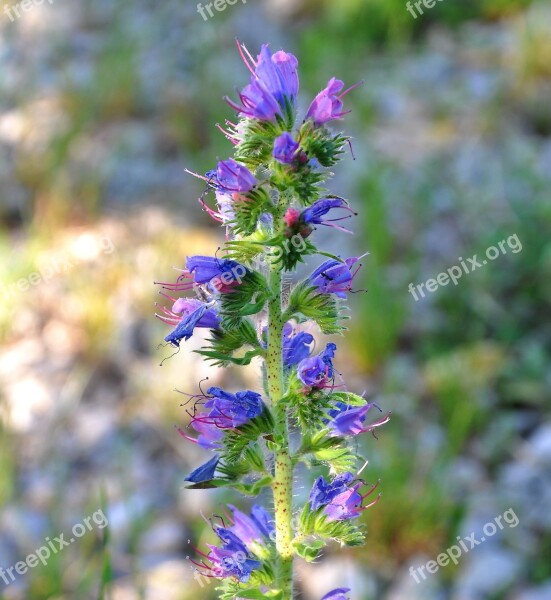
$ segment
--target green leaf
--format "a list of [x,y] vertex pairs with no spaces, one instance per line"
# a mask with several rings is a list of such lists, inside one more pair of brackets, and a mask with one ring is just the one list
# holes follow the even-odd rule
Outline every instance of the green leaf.
[[[222,319],[221,325],[223,329],[228,330],[239,329],[243,317],[255,314],[261,311],[264,307],[271,294],[270,290],[265,278],[259,273],[255,271],[249,271],[242,279],[240,284],[234,287],[231,292],[220,294],[220,315]],[[257,342],[255,331],[254,337],[254,341]]]
[[247,484],[243,483],[237,483],[233,485],[234,489],[246,495],[254,497],[258,496],[264,487],[270,486],[274,479],[270,476],[266,476],[252,483]]
[[319,557],[320,551],[326,546],[325,541],[321,540],[315,540],[308,542],[297,542],[293,544],[294,547],[298,555],[305,559],[307,562],[311,562],[315,560]]
[[311,511],[309,505],[305,505],[299,520],[299,535],[304,537],[313,536],[326,540],[333,540],[348,546],[355,546],[362,545],[365,541],[365,535],[361,528],[355,525],[353,521],[348,520],[344,521],[329,521],[323,511],[323,507],[315,511]]
[[[249,319],[242,319],[232,328],[225,329],[221,328],[211,330],[211,336],[207,341],[208,346],[203,347],[201,350],[195,350],[195,352],[206,357],[216,365],[226,367],[231,364],[248,365],[255,356],[263,355],[264,351],[258,340],[255,327]],[[235,352],[245,346],[252,346],[253,350],[245,352],[243,356],[234,356]]]
[[340,323],[340,315],[339,306],[336,299],[333,294],[321,294],[316,287],[311,285],[307,279],[296,285],[290,296],[288,306],[284,315],[284,320],[289,320],[294,318],[300,321],[306,319],[311,319],[316,322],[324,334],[334,334],[341,333],[345,329]]
[[315,157],[323,167],[331,167],[337,163],[344,151],[344,147],[350,138],[339,133],[334,135],[326,127],[317,127],[309,120],[304,123],[300,131],[301,145],[309,155]]

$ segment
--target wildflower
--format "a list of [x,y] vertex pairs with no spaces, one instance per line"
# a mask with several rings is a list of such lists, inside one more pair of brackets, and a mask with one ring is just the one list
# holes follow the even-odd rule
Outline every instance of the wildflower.
[[[257,182],[253,174],[247,168],[231,158],[224,161],[220,161],[217,166],[215,177],[211,179],[211,183],[216,189],[220,189],[227,193],[236,193],[245,194],[251,191]],[[212,175],[213,171],[206,175]]]
[[261,396],[257,393],[250,391],[241,391],[234,394],[229,393],[217,387],[212,387],[207,390],[207,394],[211,397],[205,402],[205,408],[210,409],[208,417],[217,427],[226,428],[233,428],[241,426],[250,420],[260,415],[264,409],[264,404]]
[[336,404],[334,409],[330,410],[328,414],[331,418],[327,420],[328,426],[332,435],[341,437],[350,435],[353,436],[373,430],[377,427],[382,426],[390,420],[390,415],[386,415],[377,421],[365,427],[364,424],[368,412],[374,404],[369,402],[360,407],[352,406],[340,402]]
[[208,568],[206,564],[199,565],[211,571],[213,576],[219,578],[228,578],[233,577],[237,579],[242,583],[246,583],[250,578],[252,572],[261,567],[261,562],[252,558],[244,542],[230,530],[219,526],[215,531],[223,543],[220,547],[208,544],[210,551],[206,558],[214,565]]
[[300,147],[299,143],[296,142],[290,133],[286,132],[277,137],[274,142],[273,157],[279,162],[285,164],[291,164],[297,157],[297,153]]
[[318,510],[323,507],[323,512],[329,521],[336,521],[349,520],[358,517],[362,511],[367,509],[378,501],[379,497],[368,505],[363,507],[363,500],[373,492],[378,487],[378,483],[372,487],[367,493],[363,495],[359,493],[360,488],[364,485],[361,480],[352,485],[354,477],[352,473],[346,472],[335,477],[331,482],[327,482],[323,476],[319,477],[314,484],[310,496],[310,502],[311,510]]
[[310,351],[310,346],[314,340],[313,336],[309,333],[303,332],[294,333],[292,325],[289,321],[283,328],[283,365],[288,368],[296,364],[309,357]]
[[[308,237],[313,230],[312,225],[322,225],[334,228],[351,234],[352,232],[341,226],[334,223],[349,218],[355,214],[349,207],[346,201],[341,198],[325,198],[317,201],[301,212],[295,208],[289,207],[284,216],[284,220],[287,226],[287,238],[299,232],[304,237]],[[350,212],[351,214],[335,219],[327,219],[323,218],[333,209],[344,209]]]
[[330,592],[324,596],[321,600],[347,600],[346,596],[351,590],[348,588],[339,588]]
[[220,321],[215,310],[211,306],[196,299],[182,298],[175,301],[171,310],[161,307],[163,314],[156,314],[157,317],[167,324],[176,325],[175,329],[163,339],[178,348],[182,339],[186,340],[192,337],[195,327],[215,329],[219,326]]
[[207,390],[207,394],[194,397],[198,399],[195,406],[202,405],[207,411],[196,412],[187,412],[192,418],[190,426],[201,435],[196,439],[179,430],[182,436],[206,449],[220,449],[225,430],[234,429],[243,425],[260,415],[264,411],[265,406],[260,395],[254,392],[246,390],[232,394],[217,387],[212,387]]
[[343,105],[342,98],[353,89],[358,86],[361,82],[352,86],[343,92],[339,94],[344,86],[343,82],[333,77],[329,81],[327,85],[315,98],[311,104],[306,115],[306,119],[311,119],[316,125],[320,126],[331,120],[340,119],[351,111],[343,111]]
[[298,365],[297,370],[298,377],[302,383],[309,387],[322,388],[326,386],[327,382],[334,378],[334,370],[332,360],[337,347],[334,343],[328,343],[324,351],[316,356],[303,359]]
[[272,55],[267,45],[263,45],[256,61],[248,53],[244,47],[239,49],[241,56],[252,75],[249,84],[239,94],[240,104],[233,102],[229,98],[225,98],[229,105],[244,116],[261,120],[275,121],[277,116],[281,116],[283,110],[294,107],[299,85],[297,71],[298,61],[294,55],[281,51]]
[[315,482],[310,495],[310,505],[312,510],[316,510],[330,503],[337,496],[348,489],[348,485],[353,479],[352,473],[347,472],[335,477],[332,482],[328,483],[322,475]]
[[201,483],[206,482],[212,480],[220,459],[217,455],[196,469],[189,475],[184,480],[194,483]]
[[240,538],[249,549],[255,544],[265,544],[266,540],[271,540],[275,532],[275,524],[274,520],[266,510],[261,506],[257,505],[253,506],[250,517],[243,513],[230,504],[229,507],[232,511],[232,525],[230,529],[234,534]]
[[351,257],[342,262],[334,259],[330,259],[326,261],[321,265],[310,275],[309,279],[312,285],[318,288],[318,292],[326,294],[333,294],[340,298],[346,298],[346,292],[350,291],[352,282],[358,271],[361,265],[353,272],[351,270],[352,266],[362,257]]
[[[304,223],[324,225],[329,227],[333,227],[349,233],[352,233],[346,229],[334,224],[334,222],[349,218],[353,215],[357,214],[352,211],[345,200],[341,198],[324,198],[315,202],[301,213],[301,219]],[[334,209],[340,209],[338,208],[348,210],[352,214],[335,219],[324,219],[328,212]]]

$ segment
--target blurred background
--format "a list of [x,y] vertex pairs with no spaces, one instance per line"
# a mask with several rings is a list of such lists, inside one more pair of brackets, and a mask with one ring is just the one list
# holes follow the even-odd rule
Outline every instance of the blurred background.
[[[3,600],[43,599],[182,600],[215,598],[214,585],[200,588],[186,557],[214,538],[202,516],[217,512],[232,497],[223,492],[183,490],[183,477],[209,456],[178,436],[173,426],[187,424],[177,389],[195,393],[200,378],[231,388],[258,387],[257,368],[214,370],[189,351],[200,346],[200,336],[193,336],[181,354],[159,365],[171,349],[158,347],[168,329],[154,319],[155,280],[169,280],[188,254],[211,254],[224,236],[197,204],[202,185],[183,170],[206,171],[231,154],[231,146],[213,125],[234,115],[221,99],[249,80],[234,44],[238,36],[255,55],[263,41],[295,53],[300,61],[302,111],[333,74],[348,83],[366,82],[346,98],[352,113],[341,126],[353,139],[353,149],[336,168],[330,190],[348,198],[359,213],[352,226],[356,236],[325,235],[326,250],[354,254],[370,251],[358,286],[369,290],[351,297],[351,331],[340,345],[336,364],[353,392],[363,392],[394,417],[388,425],[358,442],[369,461],[366,480],[382,479],[383,499],[363,515],[369,534],[367,546],[351,551],[332,547],[317,565],[298,565],[302,600],[317,600],[334,587],[352,586],[354,600],[549,600],[551,596],[551,326],[551,3],[525,0],[444,0],[414,19],[402,0],[247,0],[202,19],[194,2],[138,0],[57,0],[13,11],[15,0],[5,0],[0,17],[0,564],[5,569],[101,508],[109,518],[109,528],[94,530],[0,590]],[[422,565],[503,512],[512,507],[520,521],[417,585],[408,568]],[[416,301],[408,289],[516,234],[523,247]],[[296,480],[297,503],[305,501],[313,472]]]

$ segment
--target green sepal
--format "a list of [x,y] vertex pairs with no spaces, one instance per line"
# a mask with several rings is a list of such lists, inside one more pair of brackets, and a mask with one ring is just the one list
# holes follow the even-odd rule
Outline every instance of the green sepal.
[[276,188],[281,191],[292,191],[294,196],[302,206],[309,206],[318,199],[324,190],[321,187],[321,183],[327,178],[325,173],[313,167],[311,163],[286,165],[280,163],[274,160],[271,164],[271,170],[272,172],[271,181]]
[[[244,453],[248,446],[252,444],[257,445],[257,440],[264,435],[272,433],[274,426],[274,419],[268,407],[265,407],[262,413],[245,424],[233,430],[226,432],[222,441],[223,447],[221,453],[226,463],[233,464],[241,460]],[[263,457],[256,456],[255,463],[261,466],[258,470],[263,471]],[[254,452],[261,452],[260,448],[255,448]],[[253,453],[253,450],[248,451]]]
[[[270,588],[274,584],[275,576],[274,566],[271,561],[263,561],[262,568],[252,571],[250,579],[246,584],[238,582],[235,578],[229,578],[221,580],[219,586],[215,589],[220,593],[219,600],[234,600],[237,598],[244,598],[243,593],[254,593],[264,587]],[[282,600],[281,591],[275,590],[267,590],[262,597],[272,598],[276,600]],[[253,599],[257,596],[249,596]]]
[[284,314],[284,320],[289,320],[295,317],[299,322],[310,319],[316,322],[324,334],[336,334],[341,333],[345,329],[340,323],[340,315],[339,306],[336,299],[333,294],[323,294],[319,292],[316,286],[312,286],[308,280],[302,280],[292,291],[289,299],[288,306]]
[[334,134],[325,127],[316,127],[312,121],[308,120],[302,126],[300,132],[301,145],[307,153],[309,157],[315,157],[323,167],[331,167],[337,163],[344,151],[344,146],[348,142],[349,138],[340,133]]
[[220,304],[221,328],[228,330],[232,330],[238,328],[243,317],[256,314],[262,310],[270,296],[271,292],[265,278],[259,273],[255,271],[248,271],[243,277],[240,283],[233,288],[231,292],[220,294]]
[[[265,242],[264,245],[272,249],[270,257],[271,262],[276,265],[280,265],[280,268],[286,271],[291,271],[295,269],[298,263],[304,263],[304,257],[318,253],[316,246],[309,240],[299,234],[289,238],[283,235],[279,235]],[[293,241],[298,237],[300,240],[300,245],[297,246]]]
[[257,224],[262,214],[267,212],[272,214],[274,206],[267,191],[264,187],[257,187],[247,194],[242,194],[243,197],[233,202],[234,218],[228,225],[232,228],[234,234],[241,235],[252,235],[257,228]]
[[293,545],[298,555],[303,558],[308,562],[312,562],[318,558],[321,551],[326,545],[325,541],[321,540],[315,540],[307,542],[294,542]]
[[[193,351],[206,357],[213,362],[214,365],[226,367],[231,364],[242,365],[248,365],[254,357],[263,355],[264,350],[259,343],[255,327],[250,320],[245,318],[236,323],[235,327],[227,329],[220,328],[211,330],[211,336],[207,341],[208,345],[199,350]],[[253,349],[245,352],[242,356],[234,356],[234,353],[245,346],[252,346]]]
[[262,490],[266,487],[271,485],[274,479],[270,476],[265,476],[252,483],[247,484],[243,483],[236,483],[232,484],[232,487],[239,492],[243,494],[248,496],[255,497],[259,495]]
[[324,430],[325,426],[324,420],[327,420],[327,412],[333,405],[329,396],[321,390],[311,389],[308,393],[304,393],[302,383],[297,377],[296,372],[292,372],[289,377],[287,393],[282,401],[289,407],[290,417],[296,421],[306,436],[315,431]]
[[361,528],[355,525],[351,520],[335,521],[329,520],[324,513],[323,507],[315,511],[311,510],[309,505],[305,505],[299,520],[299,535],[304,537],[313,536],[326,540],[333,540],[348,546],[355,546],[362,545],[365,541],[365,535]]
[[353,471],[359,458],[349,445],[346,439],[339,437],[332,437],[328,436],[329,431],[325,428],[318,431],[311,436],[304,436],[303,443],[297,454],[301,455],[301,460],[307,464],[312,468],[322,465],[329,465],[331,473],[335,474]]

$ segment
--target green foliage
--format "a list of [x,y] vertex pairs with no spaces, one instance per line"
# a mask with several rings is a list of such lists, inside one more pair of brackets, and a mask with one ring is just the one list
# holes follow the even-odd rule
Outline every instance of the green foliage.
[[265,279],[258,271],[249,271],[231,291],[220,295],[220,315],[222,319],[221,325],[223,329],[231,331],[238,329],[242,321],[243,317],[255,314],[262,310],[270,296],[271,292]]
[[261,436],[273,432],[274,422],[273,417],[269,409],[266,406],[263,412],[259,416],[234,430],[228,431],[224,437],[222,455],[227,462],[231,464],[235,463],[241,459],[245,452],[246,457],[257,470],[262,471],[265,469],[262,451],[256,442]]
[[332,167],[337,163],[344,151],[344,145],[348,142],[349,138],[340,133],[334,134],[326,127],[315,127],[312,121],[308,120],[303,125],[300,132],[301,144],[308,155],[317,159],[322,167]]
[[340,319],[347,317],[342,317],[341,312],[346,308],[339,305],[333,294],[321,294],[316,287],[311,285],[308,280],[304,280],[295,286],[291,293],[285,315],[285,320],[290,320],[294,318],[300,322],[310,319],[316,322],[324,334],[336,334],[341,333],[345,329],[340,323]]
[[[248,365],[254,357],[262,355],[264,351],[259,343],[254,325],[249,319],[242,319],[237,323],[235,327],[226,330],[221,328],[211,330],[211,336],[207,341],[207,345],[200,350],[195,351],[213,362],[214,365],[226,367],[231,364],[242,365]],[[235,352],[245,346],[250,346],[254,349],[244,352],[243,356],[235,356]]]
[[[310,510],[310,506],[306,505],[302,511],[300,516],[298,530],[298,544],[304,544],[303,539],[311,536],[325,540],[332,540],[347,546],[357,546],[362,545],[365,541],[365,535],[361,528],[348,521],[335,521],[329,520],[323,512],[323,507],[315,511]],[[313,551],[316,546],[309,546]]]

